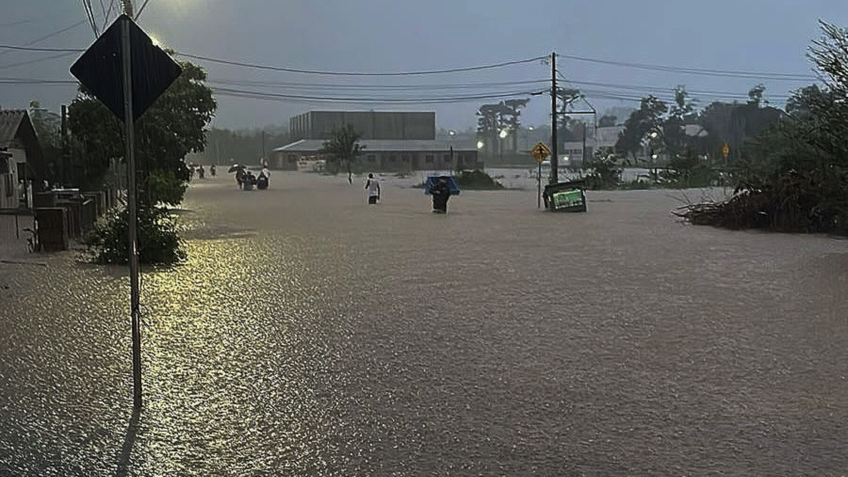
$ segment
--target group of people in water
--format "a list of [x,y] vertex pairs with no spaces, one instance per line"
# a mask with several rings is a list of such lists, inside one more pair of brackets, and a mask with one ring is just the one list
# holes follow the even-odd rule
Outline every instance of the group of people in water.
[[[190,165],[188,166],[189,176],[189,181],[193,179],[196,174],[199,179],[204,179],[206,173],[205,169],[202,165],[195,167]],[[210,173],[212,177],[216,177],[216,169],[215,165],[210,165]]]
[[266,190],[269,185],[270,172],[265,166],[257,177],[250,171],[244,168],[241,168],[236,171],[236,181],[240,189],[247,191],[255,189],[260,190]]

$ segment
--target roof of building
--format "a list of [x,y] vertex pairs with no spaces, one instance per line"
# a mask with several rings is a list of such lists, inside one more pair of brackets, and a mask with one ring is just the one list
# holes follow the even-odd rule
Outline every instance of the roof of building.
[[[436,152],[449,151],[452,144],[429,140],[371,140],[365,139],[358,142],[365,148],[365,153],[372,152]],[[273,150],[275,152],[317,152],[324,147],[325,140],[318,140],[304,139]],[[474,148],[464,148],[460,146],[454,145],[454,151],[470,152],[477,150]]]
[[27,112],[24,110],[0,110],[0,148],[9,146],[14,141],[23,118],[27,117]]
[[24,174],[33,179],[39,179],[37,183],[46,176],[47,168],[41,146],[28,114],[26,110],[0,110],[0,148],[8,148],[15,143],[16,138],[20,138],[26,153],[26,166]]

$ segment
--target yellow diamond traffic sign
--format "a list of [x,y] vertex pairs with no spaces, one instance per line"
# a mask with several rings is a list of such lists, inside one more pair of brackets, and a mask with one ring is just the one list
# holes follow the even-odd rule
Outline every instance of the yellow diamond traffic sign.
[[538,162],[542,162],[551,155],[551,151],[546,145],[541,142],[532,147],[530,151],[533,156]]

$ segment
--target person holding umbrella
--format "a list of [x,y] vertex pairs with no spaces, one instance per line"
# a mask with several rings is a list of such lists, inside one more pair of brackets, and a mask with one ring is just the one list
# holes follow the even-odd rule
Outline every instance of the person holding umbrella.
[[235,178],[239,188],[241,189],[244,181],[245,176],[244,171],[245,167],[238,164],[234,164],[228,169],[228,173],[231,173],[235,172],[236,174]]
[[448,184],[448,180],[447,176],[440,176],[438,181],[430,185],[430,192],[433,198],[433,212],[438,213],[447,213],[447,204],[451,194],[450,186]]

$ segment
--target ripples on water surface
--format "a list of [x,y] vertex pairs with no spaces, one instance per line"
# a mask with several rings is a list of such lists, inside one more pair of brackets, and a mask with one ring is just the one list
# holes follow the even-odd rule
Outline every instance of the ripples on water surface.
[[127,279],[121,269],[77,264],[67,254],[47,258],[49,268],[0,267],[0,475],[707,475],[842,475],[848,466],[848,370],[846,248],[843,242],[827,238],[737,233],[679,226],[667,214],[677,203],[660,192],[611,193],[592,203],[589,214],[556,217],[535,213],[532,193],[462,193],[446,218],[430,215],[420,192],[386,185],[383,205],[365,208],[359,191],[326,178],[277,174],[269,193],[241,193],[223,181],[192,186],[183,220],[188,226],[188,262],[171,270],[145,271],[142,282],[145,407],[133,425]]

